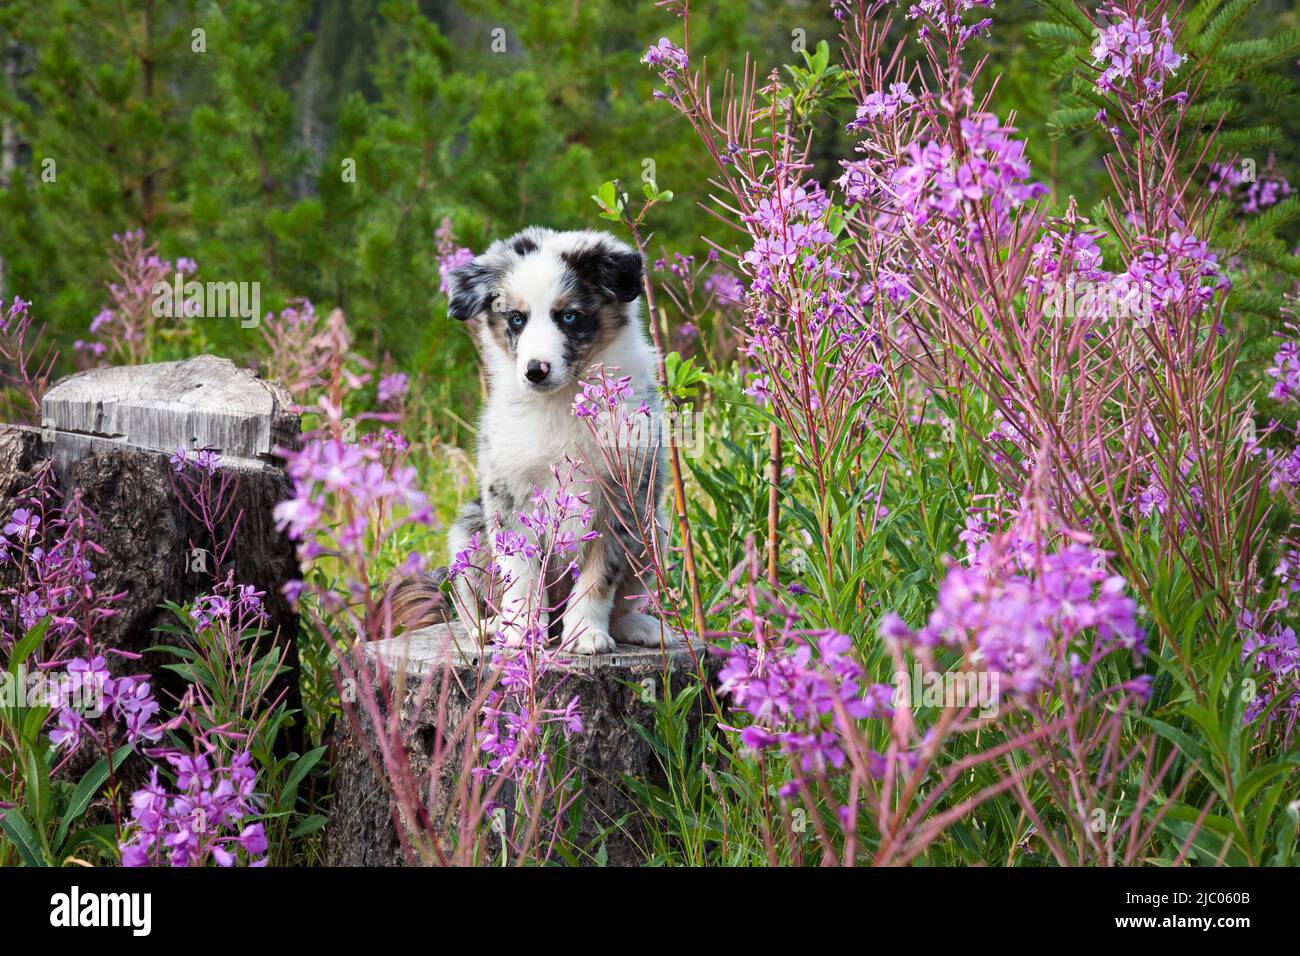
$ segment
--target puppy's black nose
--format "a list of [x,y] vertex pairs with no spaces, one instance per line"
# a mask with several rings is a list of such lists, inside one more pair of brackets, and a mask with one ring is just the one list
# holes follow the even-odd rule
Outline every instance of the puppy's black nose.
[[526,371],[526,378],[531,382],[535,384],[539,384],[545,380],[549,374],[550,368],[549,363],[536,360],[529,360]]

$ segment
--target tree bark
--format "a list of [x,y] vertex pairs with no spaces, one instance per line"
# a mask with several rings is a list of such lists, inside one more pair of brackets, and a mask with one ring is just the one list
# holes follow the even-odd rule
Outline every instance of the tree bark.
[[[0,427],[0,517],[8,518],[43,462],[49,461],[64,499],[76,488],[101,525],[96,541],[106,552],[93,561],[99,593],[123,595],[114,605],[116,615],[99,623],[94,636],[98,649],[111,648],[137,653],[168,640],[154,630],[172,615],[160,605],[167,600],[181,605],[211,591],[218,572],[233,570],[235,581],[263,591],[270,639],[282,645],[290,671],[276,683],[291,708],[301,707],[296,644],[297,616],[282,593],[283,584],[299,576],[294,544],[275,529],[271,509],[290,494],[290,481],[273,454],[276,446],[295,447],[298,441],[298,420],[287,392],[224,359],[203,356],[181,362],[95,369],[65,378],[50,388],[41,403],[42,428]],[[232,508],[218,530],[233,537],[227,567],[217,569],[204,528],[185,508],[174,485],[170,456],[179,448],[212,448],[221,454],[221,468],[237,475]],[[176,694],[182,689],[179,677],[161,668],[175,659],[154,652],[135,662],[109,657],[114,671],[148,674],[158,689]]]

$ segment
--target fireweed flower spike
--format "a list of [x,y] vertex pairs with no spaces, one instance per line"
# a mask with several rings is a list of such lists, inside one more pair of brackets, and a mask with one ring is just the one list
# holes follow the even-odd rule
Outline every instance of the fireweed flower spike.
[[1269,396],[1280,402],[1291,402],[1300,401],[1300,345],[1295,340],[1287,339],[1282,342],[1274,357],[1272,366],[1266,371],[1275,381]]
[[1300,644],[1292,627],[1279,623],[1265,626],[1256,612],[1244,611],[1239,615],[1238,626],[1244,636],[1241,655],[1243,662],[1250,662],[1259,687],[1247,705],[1243,718],[1248,724],[1267,714],[1267,722],[1280,726],[1283,740],[1290,740],[1300,719]]
[[1210,165],[1206,187],[1211,193],[1225,195],[1239,203],[1239,212],[1244,215],[1254,215],[1276,204],[1291,194],[1292,190],[1289,181],[1276,169],[1276,158],[1271,153],[1266,167],[1255,176],[1247,177],[1240,164],[1216,163]]
[[783,795],[794,794],[805,777],[822,777],[830,770],[842,768],[846,761],[841,734],[836,728],[837,714],[856,721],[892,716],[892,686],[867,684],[861,667],[852,656],[852,641],[845,635],[832,632],[805,632],[786,635],[778,645],[760,648],[736,642],[727,653],[720,675],[720,690],[748,714],[752,721],[740,731],[740,740],[753,752],[775,747],[789,756],[801,775],[786,785]]
[[910,92],[906,83],[892,83],[886,91],[877,91],[870,94],[858,108],[856,119],[846,126],[846,130],[850,132],[863,130],[874,123],[892,120],[897,116],[901,108],[916,101],[915,96]]
[[42,663],[52,666],[62,659],[86,655],[95,625],[112,614],[112,606],[119,596],[104,594],[97,586],[93,563],[102,550],[94,540],[99,530],[98,518],[84,506],[79,492],[64,500],[53,486],[49,469],[39,472],[36,483],[16,496],[20,502],[0,531],[0,566],[7,566],[14,577],[0,591],[0,606],[10,610],[0,622],[0,649],[48,616],[50,620]]
[[[942,576],[936,606],[919,629],[907,626],[900,609],[882,622],[884,644],[898,674],[916,665],[998,676],[1006,746],[1027,755],[1023,776],[1003,784],[1024,787],[1031,780],[1062,788],[1062,806],[1071,802],[1066,764],[1077,779],[1099,780],[1086,747],[1076,746],[1074,732],[1121,747],[1133,759],[1119,716],[1151,693],[1143,667],[1146,638],[1138,605],[1153,586],[1128,551],[1130,534],[1194,534],[1212,514],[1236,527],[1190,440],[1191,422],[1153,416],[1151,394],[1138,394],[1133,368],[1214,408],[1215,374],[1196,373],[1229,288],[1204,215],[1163,157],[1185,104],[1170,77],[1182,66],[1172,22],[1107,10],[1105,123],[1131,128],[1146,122],[1136,146],[1114,159],[1115,212],[1093,226],[1071,205],[1060,220],[1050,219],[1025,143],[995,96],[976,101],[980,86],[962,50],[991,26],[983,14],[990,3],[931,0],[900,5],[924,54],[918,63],[892,51],[884,6],[835,3],[858,107],[844,122],[858,140],[833,183],[817,183],[801,136],[773,136],[768,104],[785,102],[790,86],[756,72],[729,78],[723,104],[702,71],[675,62],[663,98],[693,127],[716,163],[724,218],[740,225],[738,275],[745,285],[740,345],[744,383],[778,422],[788,484],[777,501],[828,502],[844,486],[863,490],[851,507],[862,520],[856,537],[841,521],[808,528],[795,556],[788,547],[771,563],[771,576],[748,570],[727,583],[737,605],[753,600],[745,585],[790,597],[781,578],[797,564],[800,581],[830,608],[857,551],[908,516],[890,500],[895,476],[925,471],[925,461],[973,448],[1003,485],[966,502],[952,538],[963,559]],[[817,669],[817,639],[790,644],[795,628],[746,606],[729,631],[724,676],[737,713],[737,740],[782,770],[812,816],[831,806],[862,812],[841,835],[850,844],[861,833],[882,839],[878,859],[913,858],[937,831],[918,821],[919,832],[901,820],[921,780],[947,779],[943,754],[972,720],[969,710],[892,706],[894,714],[847,721],[848,701],[836,705],[835,722],[787,723],[785,687]],[[844,787],[860,787],[891,809],[864,823],[868,811],[844,805]],[[867,430],[878,435],[861,456],[844,436]],[[778,513],[768,532],[780,542],[790,540]],[[915,430],[943,426],[940,447]],[[1064,861],[1094,852],[1050,847]],[[890,671],[861,647],[853,659]],[[1171,465],[1160,444],[1180,434]],[[982,747],[960,749],[972,763],[984,759]],[[1300,486],[1300,465],[1277,467]],[[1153,158],[1166,173],[1148,189]]]
[[196,743],[200,750],[193,754],[169,753],[164,756],[174,771],[177,790],[171,791],[160,782],[157,767],[153,768],[148,784],[131,795],[131,826],[121,848],[124,867],[160,866],[185,867],[203,865],[210,861],[225,868],[241,862],[253,866],[265,865],[268,846],[262,823],[253,821],[261,803],[256,794],[256,775],[250,754],[240,751],[227,761],[213,762],[211,758],[219,749],[208,737],[200,736]]
[[[496,677],[477,714],[476,738],[482,761],[470,769],[472,777],[486,785],[499,786],[508,782],[523,799],[540,810],[559,794],[557,787],[569,779],[572,771],[557,774],[559,785],[551,780],[553,733],[567,739],[583,731],[579,697],[573,694],[563,706],[555,706],[563,697],[566,679],[556,667],[559,649],[550,643],[538,610],[546,605],[545,580],[576,571],[576,558],[583,544],[598,535],[590,526],[593,514],[587,500],[583,470],[575,461],[553,469],[554,485],[535,490],[530,507],[518,514],[520,532],[496,532],[495,551],[497,555],[525,554],[541,568],[537,593],[532,594],[529,626],[522,629],[522,640],[509,640],[502,631],[489,635],[492,672]],[[467,549],[454,557],[448,572],[450,578],[479,571],[489,574],[488,602],[493,605],[505,587],[499,568],[474,568],[473,557],[480,543],[476,538]],[[604,408],[619,391],[616,379],[610,379],[612,394],[605,391],[606,380],[591,385],[586,398]]]
[[1158,28],[1143,17],[1131,18],[1122,10],[1113,6],[1100,11],[1113,21],[1101,31],[1091,51],[1094,62],[1103,69],[1096,82],[1097,91],[1104,94],[1123,88],[1134,93],[1139,103],[1146,104],[1161,92],[1166,80],[1182,65],[1183,57],[1174,50],[1174,39],[1167,15],[1162,17]]
[[641,62],[657,69],[668,79],[675,78],[679,73],[687,68],[688,62],[687,53],[664,36],[656,44],[649,47]]
[[1125,581],[1105,569],[1105,556],[1075,543],[1044,553],[1022,524],[991,538],[978,549],[969,566],[953,565],[940,587],[936,605],[925,626],[911,635],[896,615],[887,617],[881,624],[881,635],[930,647],[946,646],[963,650],[982,665],[1009,678],[1010,689],[1025,695],[1051,682],[1068,662],[1071,648],[1090,634],[1089,656],[1123,650],[1137,657],[1146,653],[1144,636],[1138,624],[1136,602],[1124,595]]
[[448,295],[450,291],[446,277],[454,270],[469,263],[474,257],[471,249],[456,244],[454,236],[453,224],[450,218],[444,218],[435,234],[436,250],[441,295]]
[[149,243],[142,229],[112,236],[113,247],[110,256],[116,279],[107,285],[109,303],[92,318],[88,328],[90,339],[76,342],[80,364],[84,366],[95,364],[107,359],[125,359],[132,365],[148,360],[158,320],[153,311],[156,299],[153,289],[160,283],[170,286],[178,274],[187,277],[194,275],[198,267],[193,259],[182,257],[173,262],[159,257],[156,244]]

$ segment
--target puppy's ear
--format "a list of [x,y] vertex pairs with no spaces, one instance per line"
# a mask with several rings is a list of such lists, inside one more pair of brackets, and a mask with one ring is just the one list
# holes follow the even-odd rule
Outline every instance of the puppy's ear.
[[625,303],[634,301],[642,292],[643,261],[640,255],[630,249],[598,245],[590,249],[568,254],[565,257],[575,272],[598,291],[610,299]]
[[448,314],[454,319],[466,321],[488,310],[494,293],[497,275],[495,271],[487,266],[481,257],[450,272],[447,277],[449,292]]

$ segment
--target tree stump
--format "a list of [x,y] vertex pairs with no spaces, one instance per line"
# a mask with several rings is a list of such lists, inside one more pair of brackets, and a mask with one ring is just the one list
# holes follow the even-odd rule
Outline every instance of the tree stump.
[[[283,584],[299,575],[294,545],[274,527],[272,508],[290,494],[290,481],[273,454],[276,446],[297,447],[299,423],[288,392],[225,359],[205,355],[184,361],[89,370],[62,379],[48,390],[41,404],[41,429],[0,426],[0,518],[12,514],[18,495],[44,460],[52,461],[58,486],[65,498],[77,489],[102,526],[96,542],[106,550],[94,563],[98,589],[123,596],[115,605],[116,615],[100,623],[95,636],[98,644],[138,653],[165,640],[153,630],[171,614],[159,606],[166,601],[184,603],[211,590],[217,572],[234,571],[235,581],[263,591],[272,637],[283,644],[291,671],[280,680],[292,708],[300,705],[295,641],[298,618],[282,593]],[[201,524],[188,513],[175,488],[170,457],[178,449],[212,449],[221,455],[221,467],[238,475],[226,528],[234,527],[231,555],[226,568],[215,568]],[[178,678],[160,667],[173,659],[151,653],[128,667],[148,674],[165,689],[176,689]],[[109,657],[114,670],[123,668],[116,658]]]
[[[574,844],[584,863],[594,863],[597,844],[603,841],[608,866],[634,865],[645,859],[649,842],[641,806],[624,785],[624,775],[662,785],[665,777],[657,757],[632,724],[653,727],[652,699],[662,699],[667,686],[679,693],[694,677],[697,660],[709,667],[703,643],[670,645],[665,649],[623,646],[606,655],[565,655],[539,679],[539,691],[553,698],[547,706],[562,708],[576,693],[584,729],[567,742],[567,767],[574,770],[583,802],[582,823]],[[441,833],[455,830],[455,794],[462,768],[464,738],[450,747],[429,793],[434,745],[470,719],[472,735],[478,728],[477,714],[471,714],[491,664],[459,624],[442,624],[366,645],[363,650],[370,675],[385,674],[393,704],[400,716],[404,746],[434,827]],[[375,774],[370,758],[376,754],[373,725],[359,704],[356,709],[360,733],[347,718],[341,719],[335,759],[334,793],[326,835],[329,864],[348,866],[402,866],[410,863],[398,835],[394,799]],[[443,715],[439,720],[440,693],[446,673],[450,677]],[[691,715],[692,734],[699,728],[699,701]],[[432,674],[431,693],[424,680]]]

